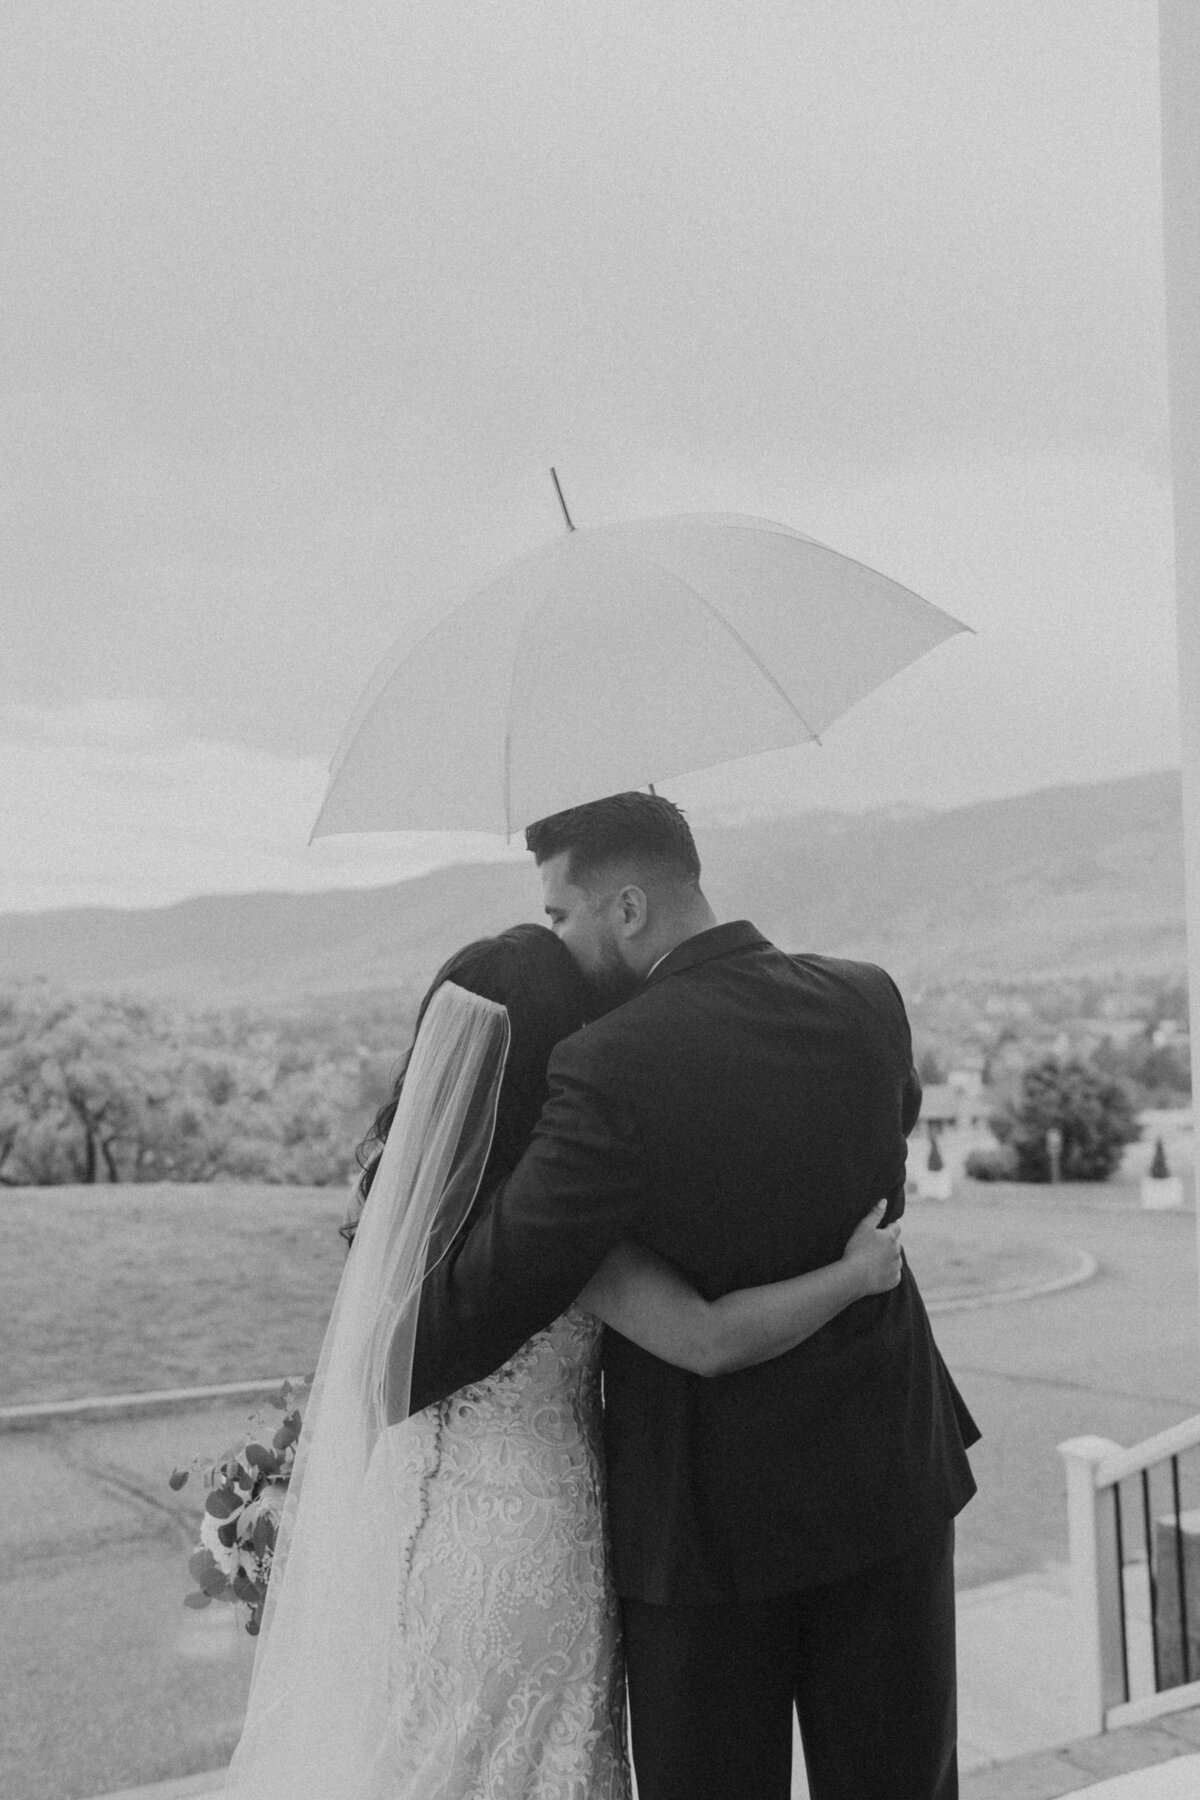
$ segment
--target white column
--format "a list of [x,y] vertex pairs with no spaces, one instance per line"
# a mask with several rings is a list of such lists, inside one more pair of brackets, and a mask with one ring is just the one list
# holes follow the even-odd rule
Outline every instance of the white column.
[[1116,1515],[1113,1488],[1097,1489],[1095,1468],[1121,1447],[1110,1440],[1091,1435],[1070,1440],[1057,1445],[1066,1466],[1073,1623],[1073,1671],[1076,1689],[1074,1733],[1082,1738],[1104,1732],[1108,1710],[1126,1700],[1121,1651],[1121,1573],[1117,1561]]
[[1172,436],[1178,646],[1181,713],[1189,979],[1192,1020],[1193,1118],[1197,1121],[1196,1142],[1200,1151],[1200,0],[1159,0],[1164,214],[1169,389]]

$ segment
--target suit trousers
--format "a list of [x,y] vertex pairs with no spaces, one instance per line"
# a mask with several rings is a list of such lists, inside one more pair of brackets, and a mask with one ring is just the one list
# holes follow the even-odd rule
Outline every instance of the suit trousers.
[[799,1720],[812,1800],[956,1800],[958,1791],[953,1543],[953,1520],[897,1557],[824,1585],[759,1602],[665,1607],[626,1598],[622,1603],[634,1758],[640,1800],[789,1800],[793,1705]]

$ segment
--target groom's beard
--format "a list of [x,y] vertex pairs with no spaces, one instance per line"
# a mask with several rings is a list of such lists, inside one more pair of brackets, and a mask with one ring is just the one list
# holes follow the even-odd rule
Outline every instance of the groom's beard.
[[585,980],[600,1011],[605,1012],[621,1004],[631,996],[640,985],[640,978],[626,966],[614,944],[606,943],[601,946],[597,963],[585,973]]

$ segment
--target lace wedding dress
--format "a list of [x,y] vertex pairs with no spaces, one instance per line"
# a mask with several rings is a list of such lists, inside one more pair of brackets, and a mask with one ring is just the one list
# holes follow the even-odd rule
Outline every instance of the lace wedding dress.
[[606,1571],[600,1426],[599,1323],[574,1306],[486,1380],[463,1389],[410,1420],[398,1440],[392,1492],[402,1497],[399,1599],[389,1653],[394,1755],[392,1800],[630,1800],[624,1725],[624,1691],[616,1602]]
[[433,1241],[449,1244],[474,1201],[489,1155],[511,1029],[505,1007],[446,982],[435,991],[417,1035],[398,1106],[327,1327],[280,1523],[245,1723],[226,1781],[225,1800],[630,1800],[624,1740],[624,1691],[616,1603],[607,1575],[600,1434],[599,1324],[575,1307],[534,1337],[492,1376],[411,1417],[407,1405],[420,1293]]

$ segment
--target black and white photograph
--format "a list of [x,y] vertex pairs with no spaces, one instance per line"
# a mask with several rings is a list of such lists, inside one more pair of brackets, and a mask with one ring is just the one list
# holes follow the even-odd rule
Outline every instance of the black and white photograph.
[[1200,0],[507,0],[9,0],[0,25],[0,1800],[1060,1800],[1196,1800],[1200,1793],[1200,1256],[1189,990],[1200,983]]

